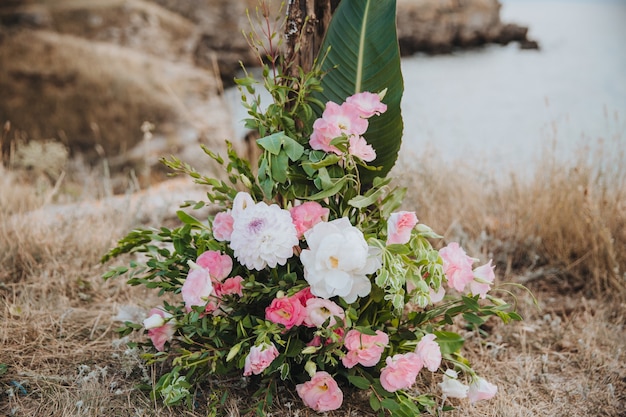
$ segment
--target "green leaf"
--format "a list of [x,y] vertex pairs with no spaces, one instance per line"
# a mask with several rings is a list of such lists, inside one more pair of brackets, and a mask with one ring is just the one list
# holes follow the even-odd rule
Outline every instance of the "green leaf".
[[462,347],[464,343],[463,337],[458,334],[453,332],[441,331],[435,331],[434,333],[436,336],[436,341],[439,345],[441,349],[441,354],[451,354],[458,351]]
[[372,393],[369,398],[369,404],[373,411],[378,411],[381,407],[381,403],[376,394],[374,393]]
[[348,375],[347,377],[350,383],[360,389],[364,390],[369,388],[370,387],[370,383],[366,378],[354,375]]
[[[322,63],[322,71],[329,71],[321,80],[322,92],[314,93],[313,97],[325,103],[331,101],[340,104],[348,97],[356,93],[366,91],[377,93],[387,89],[383,102],[387,105],[387,111],[379,116],[374,116],[369,119],[369,128],[364,137],[376,149],[377,157],[370,165],[381,166],[382,170],[375,173],[362,169],[362,182],[370,185],[376,175],[384,177],[394,165],[399,151],[402,137],[403,127],[400,105],[403,92],[403,83],[396,27],[396,0],[342,0],[334,13],[317,60]],[[315,108],[317,115],[321,115],[323,109]]]
[[178,218],[184,223],[189,225],[201,227],[201,228],[205,227],[199,220],[179,209],[176,213]]

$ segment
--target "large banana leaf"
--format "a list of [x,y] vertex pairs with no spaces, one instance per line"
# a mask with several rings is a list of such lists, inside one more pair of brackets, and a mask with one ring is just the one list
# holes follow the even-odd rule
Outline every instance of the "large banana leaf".
[[[318,60],[328,53],[321,68],[330,72],[322,79],[323,91],[315,96],[322,102],[333,101],[339,104],[352,94],[363,91],[378,92],[387,89],[383,102],[388,105],[386,113],[371,118],[369,128],[365,138],[376,149],[377,159],[369,165],[381,166],[382,170],[377,172],[363,171],[362,176],[366,183],[371,183],[375,175],[384,177],[395,164],[400,147],[403,130],[403,125],[400,106],[403,90],[403,83],[396,27],[396,0],[342,0],[332,18],[319,54]],[[323,109],[317,109],[319,116]]]

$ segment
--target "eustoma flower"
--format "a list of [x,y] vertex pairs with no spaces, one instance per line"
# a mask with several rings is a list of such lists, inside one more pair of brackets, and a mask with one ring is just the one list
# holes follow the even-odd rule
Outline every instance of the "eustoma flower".
[[496,394],[498,389],[496,385],[490,383],[481,377],[478,377],[470,384],[468,392],[468,397],[471,403],[473,403],[482,400],[487,400],[493,398]]
[[208,303],[209,298],[214,292],[212,281],[208,270],[192,264],[190,271],[182,287],[181,292],[187,310],[191,310],[191,306],[204,306]]
[[172,315],[158,308],[154,308],[150,310],[149,315],[150,316],[143,321],[144,328],[148,330],[148,335],[153,343],[153,344],[158,351],[163,351],[165,343],[171,340],[175,331],[175,325],[169,320],[172,319]]
[[291,329],[292,327],[301,325],[306,317],[306,311],[299,298],[295,296],[290,297],[274,298],[265,311],[265,316],[267,320],[284,325],[287,329]]
[[475,259],[466,255],[465,251],[455,242],[453,242],[438,251],[443,261],[444,272],[448,280],[448,284],[453,288],[460,292],[463,292],[465,288],[474,278],[474,274],[472,270],[472,265]]
[[400,212],[392,213],[389,218],[387,225],[387,244],[405,244],[409,242],[412,230],[418,222],[415,212],[403,211]]
[[249,376],[253,374],[257,375],[264,371],[273,361],[280,354],[273,343],[264,343],[258,346],[253,346],[245,359],[244,370],[243,376]]
[[374,366],[380,361],[383,351],[389,342],[389,338],[387,334],[379,330],[377,330],[375,335],[370,335],[359,332],[358,330],[352,329],[346,335],[344,339],[344,345],[349,352],[342,358],[342,362],[345,367],[351,368],[358,364],[368,367]]
[[329,321],[328,326],[333,327],[336,323],[336,318],[345,319],[345,312],[340,306],[330,300],[316,298],[312,298],[307,301],[305,310],[306,314],[304,321],[304,324],[310,327],[316,327],[321,328],[326,321]]
[[431,372],[435,372],[440,366],[442,358],[440,347],[434,340],[437,337],[433,334],[425,334],[418,344],[415,351],[425,367]]
[[338,409],[341,405],[343,401],[343,394],[336,382],[331,375],[324,371],[319,371],[312,377],[310,381],[300,384],[296,386],[297,393],[306,405],[316,411],[324,412]]
[[317,202],[310,201],[294,207],[289,210],[299,238],[308,230],[310,229],[318,223],[326,219],[329,214],[329,209],[323,207]]
[[418,374],[423,366],[422,361],[416,353],[411,352],[404,354],[397,354],[392,357],[386,357],[386,366],[381,370],[380,379],[381,384],[386,391],[393,392],[411,387],[415,382]]
[[289,211],[282,209],[276,204],[268,205],[264,202],[254,203],[247,193],[239,193],[238,195],[244,194],[241,199],[241,205],[235,207],[235,201],[232,213],[234,221],[230,244],[235,256],[240,263],[250,269],[261,270],[268,266],[273,268],[277,265],[284,265],[293,254],[293,247],[298,244],[297,232]]
[[482,299],[486,298],[487,292],[491,289],[491,285],[495,279],[494,267],[491,264],[491,259],[488,263],[478,267],[474,269],[473,273],[474,275],[474,280],[470,282],[470,287],[471,293],[475,295],[479,294]]
[[304,234],[309,248],[302,251],[300,258],[304,268],[304,276],[311,287],[311,291],[315,296],[328,299],[335,296],[339,296],[349,303],[353,303],[359,297],[367,296],[371,290],[371,283],[367,276],[378,270],[381,265],[380,261],[374,254],[373,249],[369,248],[361,231],[351,225],[347,218],[342,218],[331,221],[319,223]]
[[457,372],[449,368],[445,373],[442,382],[438,384],[441,389],[444,396],[451,398],[464,398],[468,396],[469,387],[458,380],[458,376]]

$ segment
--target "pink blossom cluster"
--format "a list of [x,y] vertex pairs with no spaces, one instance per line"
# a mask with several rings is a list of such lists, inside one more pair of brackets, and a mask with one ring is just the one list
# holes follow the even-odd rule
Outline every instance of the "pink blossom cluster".
[[474,295],[480,295],[480,298],[485,298],[495,279],[494,267],[491,260],[488,263],[473,269],[474,258],[468,256],[458,243],[453,242],[438,251],[443,261],[443,269],[449,286],[459,292],[463,293],[468,292]]
[[313,125],[313,131],[309,143],[312,149],[343,155],[342,151],[331,143],[335,138],[344,137],[348,138],[348,153],[366,162],[372,162],[376,157],[376,153],[372,146],[368,143],[362,135],[366,132],[369,124],[367,119],[375,115],[379,115],[387,110],[387,106],[381,102],[380,95],[369,92],[361,92],[348,97],[344,103],[340,105],[331,101],[327,102],[322,117],[316,120]]

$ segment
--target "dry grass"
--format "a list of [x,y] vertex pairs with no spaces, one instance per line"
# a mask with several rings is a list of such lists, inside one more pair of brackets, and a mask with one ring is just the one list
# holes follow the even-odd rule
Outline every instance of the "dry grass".
[[[499,280],[527,282],[539,299],[539,310],[525,292],[515,290],[524,322],[506,326],[489,321],[487,338],[470,332],[467,354],[478,373],[498,384],[500,392],[494,400],[473,406],[457,401],[458,410],[447,415],[519,417],[524,416],[622,416],[626,407],[626,352],[622,343],[626,339],[623,276],[625,270],[624,199],[626,163],[622,152],[609,152],[601,158],[619,158],[607,164],[585,157],[564,165],[553,159],[526,181],[497,181],[492,177],[468,170],[463,178],[446,171],[431,157],[418,158],[420,165],[399,167],[412,186],[407,204],[415,208],[421,221],[444,233],[447,240],[461,240],[471,253],[496,260]],[[205,416],[216,410],[217,415],[241,416],[251,394],[232,380],[230,385],[209,380],[198,397],[197,410],[165,409],[135,387],[159,376],[159,370],[145,368],[135,350],[128,349],[115,335],[113,319],[124,305],[146,310],[155,302],[154,294],[116,282],[102,282],[99,257],[135,224],[156,225],[171,219],[155,208],[152,216],[137,216],[137,206],[81,206],[70,215],[61,215],[52,200],[65,200],[63,194],[51,199],[52,183],[43,188],[18,172],[3,170],[0,175],[0,364],[8,364],[8,371],[0,377],[0,413],[9,416]],[[315,416],[290,392],[282,392],[272,416]],[[327,416],[367,416],[366,402],[348,392],[343,410]],[[225,387],[232,394],[223,406],[215,407]],[[423,379],[420,386],[437,383]],[[62,188],[54,192],[61,194],[70,188]]]

